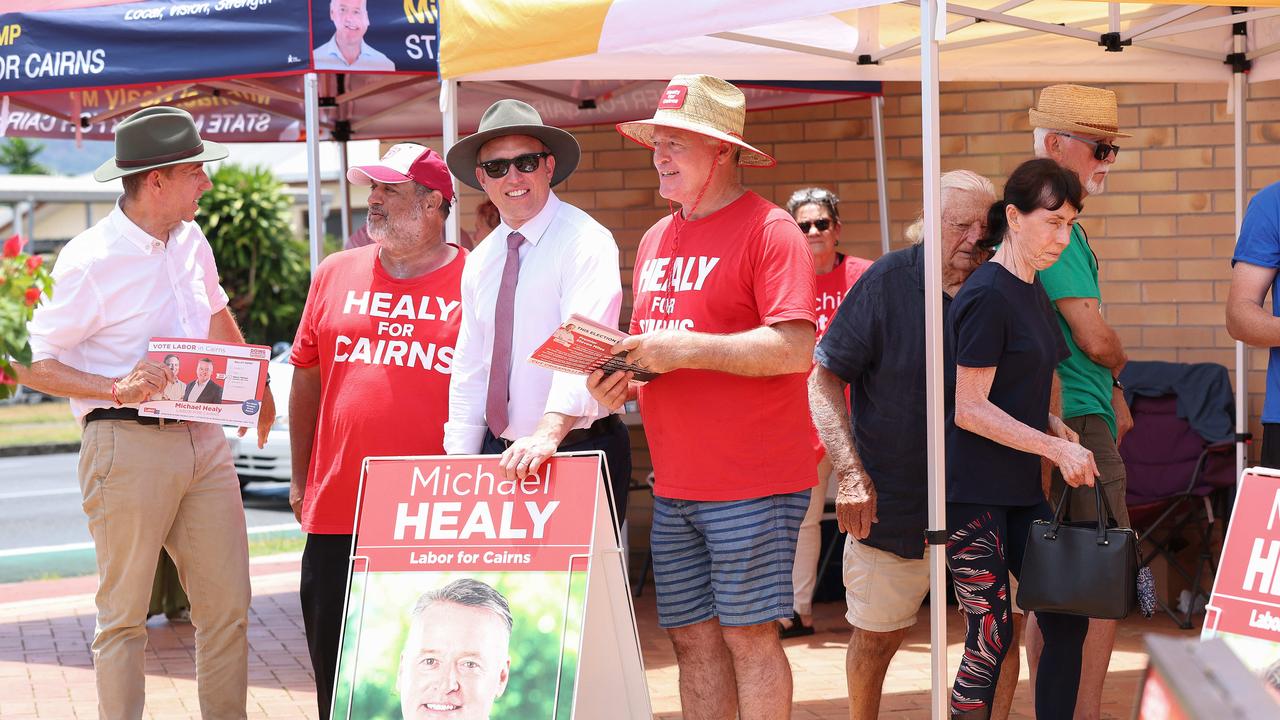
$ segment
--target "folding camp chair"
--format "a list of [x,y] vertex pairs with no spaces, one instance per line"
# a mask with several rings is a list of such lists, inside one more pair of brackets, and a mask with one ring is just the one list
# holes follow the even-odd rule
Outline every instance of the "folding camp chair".
[[[1188,583],[1190,596],[1183,607],[1171,607],[1162,596],[1157,598],[1158,605],[1183,629],[1191,629],[1193,616],[1207,603],[1216,568],[1215,553],[1220,539],[1214,536],[1220,509],[1225,503],[1226,492],[1235,485],[1235,456],[1233,439],[1210,443],[1193,430],[1187,420],[1178,416],[1177,396],[1164,395],[1157,397],[1134,397],[1131,405],[1134,427],[1121,443],[1120,452],[1125,462],[1127,477],[1127,505],[1132,527],[1137,530],[1146,565],[1157,557],[1164,557],[1169,568]],[[1189,546],[1194,546],[1195,559],[1190,563],[1180,560],[1180,554]]]

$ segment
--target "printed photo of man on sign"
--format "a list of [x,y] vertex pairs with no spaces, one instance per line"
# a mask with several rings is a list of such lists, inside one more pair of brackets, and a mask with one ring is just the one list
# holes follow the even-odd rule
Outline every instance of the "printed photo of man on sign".
[[586,571],[565,572],[460,574],[456,573],[355,573],[353,577],[332,715],[333,720],[425,720],[435,718],[462,720],[571,720],[586,588]]

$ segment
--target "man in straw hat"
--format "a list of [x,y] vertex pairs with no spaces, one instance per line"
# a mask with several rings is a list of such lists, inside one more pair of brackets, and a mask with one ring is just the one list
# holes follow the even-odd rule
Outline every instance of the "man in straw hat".
[[482,116],[478,131],[455,144],[447,153],[448,168],[460,182],[484,192],[497,207],[501,221],[469,256],[462,280],[462,319],[450,390],[449,419],[445,426],[444,447],[449,454],[499,454],[508,477],[526,478],[556,451],[604,451],[612,484],[613,508],[618,525],[624,520],[631,471],[629,434],[623,422],[593,398],[578,377],[541,368],[525,360],[573,313],[616,328],[622,303],[618,249],[610,232],[581,210],[560,200],[550,189],[573,173],[581,157],[578,143],[570,133],[544,124],[533,106],[509,98],[494,103]]
[[454,196],[453,184],[443,158],[433,150],[414,143],[399,143],[388,149],[379,162],[349,168],[347,181],[370,188],[367,228],[373,244],[331,255],[316,270],[289,358],[295,369],[289,399],[291,470],[290,503],[307,537],[301,563],[300,600],[321,717],[330,717],[345,609],[353,528],[362,462],[368,456],[442,455],[442,427],[447,417],[451,359],[460,325],[460,285],[466,253],[443,241],[443,230]]
[[[201,139],[191,116],[181,109],[159,106],[136,112],[115,128],[115,155],[93,174],[100,183],[121,177],[125,193],[108,216],[70,241],[61,252],[53,272],[56,284],[52,300],[38,309],[30,326],[33,363],[20,371],[20,381],[43,392],[71,398],[71,409],[84,428],[78,474],[100,576],[93,650],[100,718],[136,719],[143,715],[145,623],[157,560],[162,547],[170,553],[191,600],[190,617],[196,628],[196,666],[201,714],[207,718],[245,718],[247,682],[247,616],[250,599],[246,527],[238,480],[223,432],[217,425],[138,416],[137,403],[159,396],[175,377],[166,365],[145,359],[150,338],[161,336],[243,343],[243,338],[227,306],[209,243],[194,221],[198,199],[211,185],[202,164],[228,156],[223,146]],[[269,388],[259,415],[258,442],[261,448],[276,414]]]
[[[1063,421],[1079,435],[1081,444],[1092,452],[1101,473],[1099,481],[1120,526],[1129,525],[1125,502],[1126,472],[1116,446],[1133,424],[1118,376],[1128,360],[1119,337],[1102,316],[1097,260],[1081,222],[1072,226],[1070,244],[1055,264],[1038,275],[1053,305],[1072,354],[1056,368],[1061,384]],[[1102,193],[1107,174],[1120,152],[1114,140],[1131,136],[1119,131],[1116,95],[1110,90],[1066,84],[1049,86],[1041,92],[1037,106],[1029,110],[1036,156],[1050,158],[1077,174],[1086,196]],[[1093,620],[1087,637],[1075,718],[1098,718],[1102,688],[1115,638],[1115,621]],[[1094,499],[1087,493],[1074,493],[1069,511],[1072,520],[1093,520],[1096,516]],[[1033,676],[1043,643],[1032,619],[1026,645]],[[1055,504],[1065,488],[1061,474],[1054,469],[1050,497]]]
[[743,187],[739,167],[771,167],[775,160],[743,140],[745,97],[733,84],[705,75],[680,75],[671,80],[652,119],[619,124],[620,133],[652,150],[660,195],[682,207],[654,225],[642,238],[635,266],[633,336],[614,346],[633,362],[662,375],[637,389],[629,373],[593,374],[587,382],[595,395],[612,408],[638,390],[655,471],[655,504],[652,545],[660,622],[670,633],[679,665],[682,707],[688,717],[788,718],[792,693],[791,671],[779,640],[776,621],[792,617],[791,567],[799,528],[815,481],[804,376],[811,364],[815,333],[814,271],[806,240],[788,213]]

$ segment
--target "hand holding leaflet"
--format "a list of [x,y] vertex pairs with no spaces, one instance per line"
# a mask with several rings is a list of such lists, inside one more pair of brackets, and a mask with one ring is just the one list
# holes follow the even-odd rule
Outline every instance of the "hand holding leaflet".
[[606,375],[616,372],[632,372],[636,382],[645,382],[656,377],[657,373],[627,362],[623,353],[614,354],[610,351],[614,345],[629,336],[625,333],[603,325],[580,315],[574,314],[528,357],[530,363],[553,370],[573,374],[588,375],[597,370],[603,370]]

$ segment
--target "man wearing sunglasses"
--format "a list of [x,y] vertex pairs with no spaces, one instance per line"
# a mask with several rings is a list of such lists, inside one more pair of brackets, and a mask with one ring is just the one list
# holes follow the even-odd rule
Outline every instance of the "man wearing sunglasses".
[[556,451],[604,451],[613,490],[613,508],[618,525],[623,521],[631,472],[629,432],[620,420],[591,396],[580,377],[553,372],[525,361],[572,313],[582,315],[608,326],[617,327],[622,297],[617,246],[610,232],[581,210],[558,199],[550,187],[565,180],[577,166],[581,150],[571,134],[543,123],[537,111],[526,103],[509,99],[496,102],[483,115],[477,132],[454,145],[447,154],[448,168],[459,181],[484,193],[497,208],[501,223],[476,245],[462,277],[462,319],[450,390],[449,419],[445,426],[444,447],[449,454],[502,454],[501,464],[509,478],[526,478]]
[[[1081,443],[1093,453],[1101,473],[1100,487],[1106,494],[1120,526],[1129,526],[1125,502],[1126,473],[1117,446],[1133,423],[1118,378],[1127,360],[1121,341],[1102,316],[1097,258],[1079,221],[1072,227],[1070,244],[1055,264],[1038,275],[1054,306],[1072,354],[1056,368],[1061,384],[1063,421],[1079,435]],[[1115,138],[1131,137],[1119,131],[1116,95],[1109,90],[1073,85],[1053,85],[1042,90],[1037,107],[1029,110],[1036,156],[1050,158],[1077,174],[1086,196],[1102,193],[1108,171],[1119,153]],[[1092,620],[1086,643],[1075,718],[1089,720],[1099,717],[1102,688],[1115,638],[1115,621]],[[1075,493],[1069,512],[1073,521],[1095,520],[1095,503],[1091,494]],[[1034,679],[1042,642],[1033,620],[1028,623],[1027,650]],[[1051,487],[1051,501],[1057,503],[1066,485],[1055,469]]]

